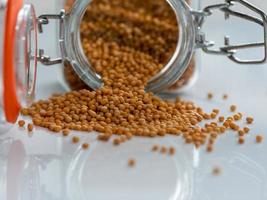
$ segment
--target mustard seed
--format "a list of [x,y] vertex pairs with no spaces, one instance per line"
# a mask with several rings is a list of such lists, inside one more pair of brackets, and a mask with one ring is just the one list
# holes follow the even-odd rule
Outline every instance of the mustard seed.
[[24,127],[25,123],[25,121],[23,120],[19,120],[18,123],[19,127]]
[[87,143],[83,143],[82,146],[83,149],[85,150],[89,148],[89,144]]
[[224,122],[224,116],[220,116],[219,118],[219,122],[222,122],[220,123]]
[[108,141],[110,139],[111,135],[105,134],[102,134],[98,135],[97,139],[101,141]]
[[252,124],[254,120],[252,117],[247,117],[246,120],[247,124]]
[[262,143],[263,139],[263,136],[261,135],[256,135],[256,142],[258,143]]
[[119,138],[115,138],[113,141],[113,144],[116,146],[120,145],[120,143],[121,143]]
[[72,138],[72,142],[75,144],[79,142],[80,140],[81,139],[77,136],[73,136]]
[[34,124],[29,123],[27,127],[28,131],[28,132],[32,132],[34,128],[33,125]]
[[243,129],[244,133],[249,133],[250,129],[248,127],[244,127]]
[[239,135],[240,136],[244,136],[245,134],[246,133],[242,130],[240,130],[238,131]]
[[230,111],[233,112],[235,112],[237,108],[236,105],[231,105],[230,107]]
[[207,147],[206,151],[208,152],[212,152],[213,150],[213,146],[209,144]]
[[245,139],[243,137],[239,137],[238,143],[240,144],[244,144],[245,143]]
[[62,132],[63,136],[65,136],[65,137],[69,135],[70,132],[69,129],[64,129]]
[[213,95],[210,91],[207,95],[208,100],[209,99],[212,99],[213,97]]

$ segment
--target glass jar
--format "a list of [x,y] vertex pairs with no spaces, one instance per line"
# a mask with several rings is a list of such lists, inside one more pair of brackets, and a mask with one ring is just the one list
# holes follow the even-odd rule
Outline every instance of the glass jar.
[[[155,93],[165,93],[176,94],[183,91],[193,85],[197,78],[199,70],[199,62],[198,55],[199,51],[194,51],[198,48],[200,48],[207,53],[226,56],[233,61],[242,64],[262,63],[266,61],[266,30],[264,30],[265,34],[265,41],[262,43],[254,43],[238,45],[230,45],[228,37],[225,37],[225,46],[215,49],[212,41],[208,41],[205,39],[205,35],[202,31],[202,27],[207,17],[211,16],[214,10],[219,10],[225,13],[226,17],[231,15],[253,21],[261,25],[265,28],[266,26],[266,15],[259,9],[243,0],[226,0],[225,3],[208,6],[202,10],[200,8],[200,0],[195,0],[187,2],[185,0],[179,1],[167,0],[175,14],[179,29],[177,45],[175,50],[171,58],[165,65],[162,70],[149,81],[146,87],[146,91],[151,91]],[[72,44],[79,44],[79,49],[76,48],[75,53],[80,55],[69,62],[65,63],[65,76],[72,89],[81,89],[87,86],[92,89],[96,89],[102,86],[101,76],[95,72],[94,68],[84,54],[83,50],[80,52],[82,46],[80,38],[80,27],[86,8],[91,1],[67,0],[65,3],[65,8],[69,11],[71,20],[70,23],[69,32],[73,33],[73,40],[68,40]],[[241,60],[236,55],[237,50],[246,48],[259,47],[259,46],[264,47],[264,58],[257,60]],[[242,13],[240,13],[232,9],[235,3],[238,3],[247,8],[250,9],[260,16],[262,19],[257,22],[257,19],[249,15]],[[74,46],[70,46],[70,49],[75,48]],[[79,63],[75,62],[79,59]]]
[[[122,24],[133,31],[137,28],[141,32],[145,33],[144,37],[150,37],[156,40],[159,38],[164,40],[151,44],[150,41],[140,40],[141,44],[132,44],[139,35],[132,35],[134,36],[125,38],[122,33],[116,34],[116,31],[112,25],[108,28],[105,27],[107,34],[103,36],[103,30],[101,30],[105,25],[101,27],[99,32],[89,31],[85,31],[89,33],[83,33],[83,29],[80,29],[81,33],[81,41],[83,42],[89,40],[89,44],[92,45],[93,41],[89,39],[90,35],[101,35],[97,39],[101,38],[109,44],[108,34],[114,34],[114,38],[113,41],[119,45],[125,46],[148,55],[154,58],[155,62],[162,64],[164,67],[170,61],[174,51],[179,41],[179,29],[176,16],[172,9],[166,0],[152,1],[147,1],[144,5],[142,0],[127,1],[117,0],[106,1],[104,0],[94,0],[89,6],[85,12],[81,23],[81,27],[87,23],[96,24],[100,22],[102,18],[107,18],[106,20],[112,18],[114,25],[122,26]],[[177,94],[184,91],[192,86],[195,82],[199,73],[199,61],[197,52],[195,53],[186,69],[179,75],[179,79],[165,89],[158,92],[163,93],[171,93]],[[82,79],[81,80],[69,63],[65,63],[64,74],[66,81],[72,90],[78,90],[86,88],[90,89]],[[154,21],[144,22],[142,20],[142,11],[148,16],[160,21],[160,24],[154,24]],[[65,10],[70,11],[73,6],[74,6],[75,0],[67,0],[60,5],[64,5]],[[200,0],[187,1],[191,8],[198,10],[200,9]],[[110,8],[114,10],[113,15],[109,16],[109,10],[102,9],[100,6],[106,6],[110,4]],[[115,10],[120,10],[119,12],[124,11],[123,16],[119,16]],[[134,11],[139,15],[135,18],[130,18]],[[91,55],[86,54],[86,56],[90,63],[95,60],[90,59]],[[150,31],[150,33],[146,30],[148,26],[155,26]],[[136,25],[136,20],[139,20],[139,24]],[[166,35],[161,35],[164,31]],[[111,68],[117,66],[108,66]],[[161,25],[166,22],[165,26]],[[93,68],[95,68],[94,64],[92,63]],[[125,40],[129,40],[128,44]],[[85,45],[81,45],[86,49]],[[162,47],[159,51],[158,47]],[[165,49],[162,53],[161,49]],[[95,21],[95,18],[100,19]]]
[[[1,65],[2,72],[1,77],[2,81],[0,106],[5,116],[5,120],[9,122],[15,122],[19,113],[20,107],[29,104],[33,101],[35,95],[36,67],[38,61],[45,65],[51,65],[61,63],[68,63],[79,78],[90,88],[94,90],[102,87],[103,83],[101,78],[85,55],[81,42],[80,27],[85,11],[92,0],[76,0],[75,2],[67,12],[63,10],[58,14],[45,14],[40,16],[36,19],[33,5],[29,4],[24,4],[22,0],[8,0],[8,2],[1,0],[1,14],[5,19],[5,23],[1,23],[4,27],[3,31],[4,39],[1,44],[3,47],[3,61]],[[176,44],[175,51],[163,69],[150,80],[145,89],[152,92],[158,93],[166,91],[173,91],[172,87],[185,73],[192,65],[194,69],[186,86],[192,84],[197,74],[198,66],[198,61],[194,56],[196,48],[201,48],[204,52],[209,53],[226,56],[233,61],[241,64],[262,63],[266,61],[267,55],[267,16],[259,9],[244,0],[226,0],[225,3],[209,6],[201,10],[198,9],[200,0],[191,1],[191,2],[172,0],[166,0],[170,6],[174,13],[179,30],[179,39]],[[256,23],[263,26],[263,31],[265,35],[264,42],[238,45],[230,45],[228,36],[225,39],[225,45],[216,50],[213,43],[206,40],[202,28],[206,18],[212,15],[214,9],[224,12],[227,17],[233,15]],[[59,45],[61,52],[61,57],[53,59],[45,53],[43,49],[38,49],[37,44],[37,39],[38,33],[43,34],[43,27],[49,24],[50,20],[59,20],[59,26]],[[257,60],[241,60],[236,55],[237,50],[252,47],[264,47],[264,58]],[[234,3],[241,4],[259,15],[260,19],[252,16],[233,10],[235,7]],[[194,5],[195,10],[188,5]]]

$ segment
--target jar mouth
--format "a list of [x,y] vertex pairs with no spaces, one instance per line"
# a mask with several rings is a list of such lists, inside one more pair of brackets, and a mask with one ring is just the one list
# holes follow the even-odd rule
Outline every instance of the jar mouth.
[[65,51],[67,55],[67,60],[71,65],[75,72],[84,83],[94,90],[101,88],[103,85],[100,75],[96,73],[94,68],[88,60],[84,53],[80,37],[80,25],[87,7],[93,0],[77,0],[74,4],[68,17],[68,23],[66,27],[65,34]]
[[15,56],[15,65],[17,94],[20,101],[21,106],[25,106],[30,105],[33,101],[35,97],[36,78],[37,66],[37,31],[36,16],[34,8],[31,4],[27,4],[23,6],[18,14],[16,27],[15,46],[16,46],[14,54]]
[[192,58],[194,52],[195,40],[194,41],[195,35],[195,29],[192,15],[190,11],[190,8],[185,1],[170,0],[166,0],[169,4],[175,13],[179,30],[179,35],[176,48],[171,58],[167,64],[163,68],[159,73],[150,79],[145,89],[145,90],[150,92],[159,93],[173,85],[183,74],[187,68]]
[[[166,0],[174,12],[176,17],[178,26],[179,28],[177,45],[174,53],[171,58],[168,62],[162,69],[159,73],[150,79],[145,88],[146,91],[157,93],[169,87],[174,83],[182,76],[186,69],[192,57],[195,43],[195,29],[192,16],[189,7],[185,1],[170,0]],[[82,47],[80,35],[80,25],[88,6],[93,0],[76,0],[69,14],[67,30],[65,30],[65,40],[67,59],[70,63],[74,70],[81,80],[91,88],[95,90],[103,86],[103,83],[100,75],[96,73],[95,69],[85,55]]]

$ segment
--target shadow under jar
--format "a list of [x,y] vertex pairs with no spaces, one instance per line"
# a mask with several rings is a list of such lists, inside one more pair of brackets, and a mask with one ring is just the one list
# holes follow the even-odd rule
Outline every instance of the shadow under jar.
[[[88,68],[100,76],[105,84],[105,78],[109,79],[113,79],[114,82],[122,76],[133,76],[143,82],[139,84],[145,85],[148,83],[146,90],[160,93],[178,94],[193,85],[197,78],[199,67],[199,62],[196,55],[189,55],[186,60],[189,64],[183,69],[178,70],[175,74],[176,77],[168,77],[168,70],[165,68],[175,68],[174,59],[172,59],[180,44],[179,37],[183,34],[179,27],[179,20],[170,4],[165,0],[149,0],[145,1],[141,0],[93,0],[87,7],[82,17],[80,27],[80,35],[81,45],[84,51],[84,56],[88,61]],[[69,62],[64,62],[64,76],[70,88],[74,90],[87,89],[92,89],[88,83],[82,77]],[[107,73],[118,68],[118,65],[125,68],[119,75],[115,76]],[[75,3],[73,0],[65,1],[65,11],[70,11]],[[199,0],[194,1],[194,7],[199,8]],[[163,86],[157,86],[159,82],[163,82]],[[138,59],[144,57],[143,62]],[[192,4],[190,1],[186,3]],[[169,81],[173,83],[166,83]]]

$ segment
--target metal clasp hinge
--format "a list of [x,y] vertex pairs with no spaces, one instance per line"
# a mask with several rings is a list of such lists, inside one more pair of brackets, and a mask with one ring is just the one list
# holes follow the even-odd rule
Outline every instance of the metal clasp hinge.
[[[197,47],[202,49],[205,52],[209,54],[223,55],[228,57],[231,60],[237,63],[242,64],[260,64],[266,62],[267,58],[267,15],[260,9],[256,7],[248,2],[244,0],[225,0],[225,3],[213,5],[206,7],[203,11],[197,12],[199,11],[192,11],[193,16],[194,15],[197,26],[197,32],[196,41]],[[201,32],[201,28],[202,28],[205,21],[206,17],[213,15],[213,10],[219,10],[224,12],[226,21],[231,16],[235,16],[255,23],[263,27],[264,37],[264,42],[247,43],[236,45],[231,45],[229,36],[225,36],[224,41],[225,46],[219,48],[219,49],[215,50],[212,48],[216,44],[212,41],[207,41],[205,37],[205,33]],[[241,49],[252,48],[256,47],[264,47],[264,56],[262,59],[246,60],[239,59],[236,55],[237,51]],[[240,4],[261,16],[261,18],[259,18],[243,13],[235,11],[231,9],[236,3]]]
[[[65,15],[65,11],[63,10],[59,13],[61,14],[45,14],[38,17],[37,20],[39,33],[43,33],[43,26],[49,24],[49,20],[52,19],[56,20],[60,20],[60,27],[62,26]],[[46,55],[45,54],[44,49],[39,49],[38,55],[37,58],[38,61],[45,65],[53,65],[62,63],[63,59],[61,58],[56,58],[52,59],[50,56]]]

